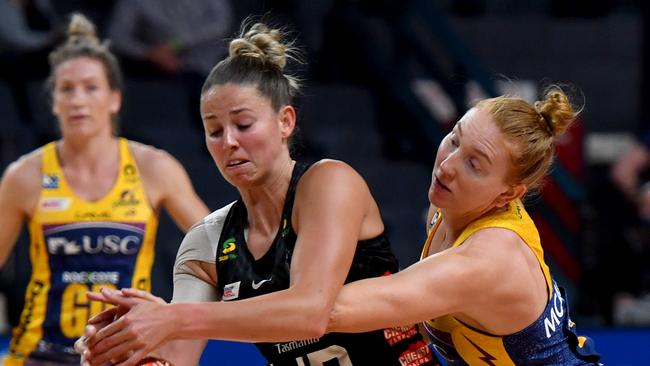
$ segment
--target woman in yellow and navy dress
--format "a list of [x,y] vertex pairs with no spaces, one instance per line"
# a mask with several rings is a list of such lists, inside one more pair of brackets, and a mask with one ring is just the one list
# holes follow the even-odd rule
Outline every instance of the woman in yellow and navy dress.
[[574,323],[570,320],[566,293],[554,282],[544,259],[539,233],[520,200],[525,194],[539,187],[552,162],[554,142],[575,118],[576,114],[565,93],[559,87],[548,89],[544,99],[532,105],[518,98],[504,97],[483,100],[465,114],[441,143],[436,157],[429,194],[430,208],[428,237],[419,262],[394,275],[355,282],[344,286],[333,309],[329,327],[331,331],[356,332],[414,322],[424,322],[434,348],[452,365],[595,365],[599,359],[590,340],[576,335]]
[[149,292],[159,209],[163,206],[183,231],[208,214],[207,207],[197,196],[184,169],[173,157],[161,150],[114,136],[114,119],[120,108],[122,81],[117,61],[105,44],[101,43],[96,36],[93,24],[81,15],[74,15],[70,22],[67,41],[50,54],[52,109],[59,121],[62,138],[22,157],[7,168],[0,184],[0,264],[4,263],[14,244],[23,222],[27,222],[31,241],[30,250],[32,272],[19,325],[14,330],[6,365],[52,365],[79,364],[79,357],[73,350],[73,342],[82,335],[88,318],[101,311],[103,306],[87,302],[86,293],[104,287],[114,288],[135,287]]

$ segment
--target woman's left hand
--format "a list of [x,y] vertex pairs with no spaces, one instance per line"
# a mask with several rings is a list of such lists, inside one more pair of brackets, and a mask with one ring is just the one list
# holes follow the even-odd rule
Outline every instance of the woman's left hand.
[[111,360],[114,365],[127,366],[135,365],[152,351],[169,338],[173,331],[174,324],[173,317],[168,311],[168,307],[163,300],[143,291],[132,289],[125,289],[121,291],[102,289],[101,293],[103,301],[121,307],[130,309],[126,313],[108,325],[99,330],[92,336],[86,339],[87,349],[85,353],[86,361],[93,366],[102,365]]

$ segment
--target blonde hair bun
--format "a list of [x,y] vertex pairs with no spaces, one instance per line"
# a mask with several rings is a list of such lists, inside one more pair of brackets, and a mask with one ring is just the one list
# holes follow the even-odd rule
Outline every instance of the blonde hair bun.
[[544,123],[548,131],[555,137],[564,133],[576,118],[577,114],[563,90],[558,87],[551,87],[545,92],[544,99],[539,101],[535,102],[534,106],[536,111],[540,114],[540,123]]
[[273,29],[262,23],[256,23],[247,31],[238,38],[231,41],[229,48],[229,55],[231,58],[240,57],[250,57],[260,59],[263,63],[275,65],[279,70],[283,70],[287,62],[287,52],[290,47],[282,43],[282,32],[277,29]]

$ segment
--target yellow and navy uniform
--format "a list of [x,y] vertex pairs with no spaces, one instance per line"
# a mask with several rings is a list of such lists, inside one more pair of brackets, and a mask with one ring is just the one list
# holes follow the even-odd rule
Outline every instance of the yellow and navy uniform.
[[86,297],[86,291],[96,291],[103,287],[116,288],[133,287],[149,291],[154,253],[154,244],[158,220],[157,215],[149,204],[135,161],[129,149],[127,140],[119,139],[120,166],[117,180],[108,194],[96,201],[87,201],[77,196],[65,180],[57,155],[56,142],[45,145],[42,151],[42,182],[38,206],[28,224],[30,239],[30,259],[32,267],[32,275],[26,291],[24,308],[18,325],[13,331],[9,355],[5,360],[5,365],[22,365],[26,358],[62,362],[78,363],[79,359],[73,349],[74,341],[82,335],[88,319],[103,310],[104,305],[97,302],[89,303]]
[[[468,225],[454,242],[451,247],[457,247],[478,230],[491,227],[503,228],[511,230],[518,234],[529,247],[537,258],[545,278],[548,290],[548,302],[544,311],[537,320],[524,329],[514,334],[503,336],[493,335],[474,328],[449,315],[426,321],[424,325],[433,346],[449,365],[492,365],[496,366],[525,365],[598,365],[599,355],[593,351],[593,342],[585,337],[578,337],[575,332],[575,324],[570,320],[567,297],[564,291],[553,281],[548,267],[544,261],[540,237],[534,223],[525,210],[521,201],[516,200],[508,205],[507,210],[486,216]],[[422,254],[422,258],[427,256],[432,239],[443,218],[439,210],[434,216]]]

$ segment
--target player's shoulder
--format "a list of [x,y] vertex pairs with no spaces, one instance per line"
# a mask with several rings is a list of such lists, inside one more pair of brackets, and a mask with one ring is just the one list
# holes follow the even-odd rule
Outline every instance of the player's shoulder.
[[234,202],[233,202],[213,212],[197,223],[187,232],[178,250],[176,264],[178,265],[187,261],[196,260],[209,262],[214,261],[214,254],[217,251],[222,230],[228,213]]
[[154,146],[131,140],[127,140],[129,149],[138,163],[139,162],[155,163],[159,161],[172,158],[170,154],[164,150]]
[[164,182],[174,181],[179,175],[184,169],[181,165],[171,154],[164,150],[153,146],[130,140],[128,142],[129,149],[134,159],[140,173],[144,179],[152,184],[157,185]]
[[358,184],[365,184],[365,182],[361,175],[351,166],[345,162],[333,159],[323,159],[314,163],[308,168],[300,182],[300,185],[330,186],[335,187],[340,185],[347,186]]
[[8,166],[3,173],[3,181],[20,185],[25,185],[29,186],[36,182],[35,184],[40,185],[40,178],[42,175],[42,166],[43,150],[41,147],[22,156]]
[[202,220],[195,224],[190,230],[197,228],[208,226],[222,226],[231,208],[235,203],[237,201],[234,201],[214,211],[209,214]]

